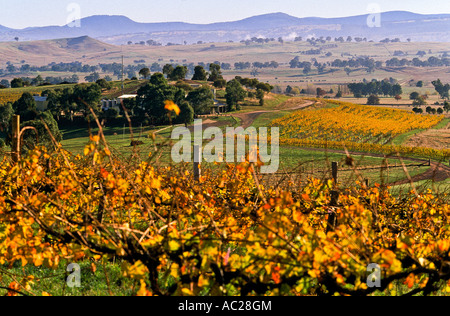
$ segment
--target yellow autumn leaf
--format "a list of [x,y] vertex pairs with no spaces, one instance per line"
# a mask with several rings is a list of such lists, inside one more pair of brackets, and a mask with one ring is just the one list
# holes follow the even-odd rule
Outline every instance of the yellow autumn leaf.
[[198,287],[204,287],[209,285],[209,280],[207,279],[202,275],[200,275],[198,282]]
[[180,248],[180,244],[176,241],[173,240],[169,241],[169,249],[172,251],[176,251]]
[[190,290],[186,288],[183,288],[182,291],[183,295],[188,296],[194,296],[193,292]]
[[134,279],[140,280],[144,278],[148,272],[147,268],[141,261],[137,261],[134,265],[130,266],[130,265],[125,263],[122,267],[124,277],[128,277]]
[[177,105],[172,101],[168,100],[169,101],[165,101],[165,109],[169,111],[173,111],[177,114],[175,115],[179,115],[181,111]]

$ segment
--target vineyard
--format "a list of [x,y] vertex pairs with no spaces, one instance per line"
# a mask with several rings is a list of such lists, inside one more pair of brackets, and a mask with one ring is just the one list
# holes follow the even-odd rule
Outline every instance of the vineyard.
[[3,105],[9,102],[13,103],[18,100],[19,100],[23,93],[27,92],[32,94],[33,95],[38,95],[40,96],[43,91],[50,89],[50,90],[59,89],[63,89],[70,86],[74,86],[69,84],[69,85],[46,86],[38,87],[13,88],[5,89],[0,89],[0,105]]
[[[305,185],[291,183],[286,190],[256,181],[254,165],[246,162],[228,165],[226,169],[215,174],[208,170],[202,170],[202,177],[195,182],[189,167],[159,167],[153,157],[137,164],[116,160],[101,134],[91,138],[82,155],[74,156],[56,145],[54,152],[41,148],[31,152],[14,166],[5,158],[0,167],[0,264],[5,267],[20,266],[24,269],[30,265],[56,271],[63,262],[80,263],[89,262],[93,271],[107,262],[120,262],[122,278],[138,283],[132,295],[241,295],[368,295],[425,294],[446,295],[450,289],[450,270],[448,265],[450,252],[449,207],[445,201],[429,192],[424,194],[411,193],[400,200],[391,195],[387,187],[380,186],[368,187],[358,182],[342,191],[334,181],[310,178]],[[33,275],[14,275],[1,269],[0,288],[8,295],[53,295],[47,291],[36,292],[41,280]],[[378,264],[382,272],[379,287],[368,286],[369,264]],[[65,283],[58,277],[55,282]],[[404,290],[398,294],[399,286]]]
[[321,148],[347,149],[353,151],[382,153],[386,154],[399,153],[403,155],[410,155],[441,159],[450,158],[450,149],[440,150],[429,148],[397,146],[390,143],[397,136],[414,130],[431,128],[441,122],[445,118],[441,116],[431,115],[424,116],[401,110],[359,105],[336,101],[332,101],[328,106],[304,111],[298,111],[287,116],[272,121],[271,125],[280,127],[280,143],[284,145]]
[[436,125],[445,118],[442,116],[422,116],[400,110],[381,108],[343,103],[335,107],[303,111],[296,112],[286,117],[273,121],[272,125],[279,126],[282,128],[281,137],[315,140],[349,141],[353,142],[364,143],[387,144],[396,136],[410,131],[416,129],[427,129]]

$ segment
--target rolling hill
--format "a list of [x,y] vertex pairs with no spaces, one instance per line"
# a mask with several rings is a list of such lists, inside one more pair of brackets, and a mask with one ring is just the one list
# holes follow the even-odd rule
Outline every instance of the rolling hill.
[[80,20],[80,27],[60,26],[32,27],[20,30],[14,30],[0,25],[0,41],[13,41],[16,36],[21,41],[28,41],[89,36],[113,44],[125,44],[129,41],[133,42],[151,39],[158,41],[164,44],[170,42],[176,43],[204,41],[208,42],[229,41],[237,41],[253,37],[268,37],[317,36],[330,36],[334,37],[345,36],[359,36],[368,38],[376,41],[388,37],[392,38],[398,37],[404,40],[410,38],[415,41],[437,41],[450,42],[450,14],[424,15],[403,11],[394,11],[381,14],[381,27],[370,28],[367,24],[368,15],[337,18],[321,18],[317,17],[299,18],[283,13],[274,13],[251,17],[238,21],[207,24],[194,24],[179,22],[155,23],[138,23],[124,16],[113,16],[99,15],[87,17]]
[[44,65],[50,62],[58,61],[63,62],[69,62],[80,59],[80,58],[107,52],[117,50],[116,46],[102,42],[87,36],[81,36],[83,37],[61,39],[23,42],[12,42],[0,43],[0,60],[9,60],[16,61],[19,59],[26,59],[29,64],[36,65]]

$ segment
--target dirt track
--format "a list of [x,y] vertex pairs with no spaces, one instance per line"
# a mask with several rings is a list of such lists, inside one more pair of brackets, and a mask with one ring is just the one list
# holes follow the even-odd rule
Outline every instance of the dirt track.
[[436,162],[432,162],[430,167],[425,173],[412,177],[411,180],[407,179],[395,182],[390,184],[392,186],[398,185],[407,184],[411,182],[415,183],[416,182],[430,180],[437,182],[445,181],[446,179],[450,178],[450,167],[441,164]]
[[[297,110],[307,108],[315,103],[312,101],[304,102],[301,100],[297,100],[294,98],[287,101],[280,106],[281,109],[278,109],[266,111],[257,111],[244,113],[240,113],[233,115],[238,118],[242,121],[241,126],[245,129],[251,126],[256,119],[261,115],[265,113],[269,113],[289,110]],[[302,102],[299,104],[296,102]]]

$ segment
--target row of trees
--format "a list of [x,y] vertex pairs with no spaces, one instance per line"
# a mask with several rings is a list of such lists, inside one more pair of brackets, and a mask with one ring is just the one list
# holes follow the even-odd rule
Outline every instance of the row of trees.
[[450,65],[450,58],[445,57],[441,58],[435,57],[433,56],[428,58],[428,59],[423,61],[418,58],[415,58],[411,60],[405,59],[407,58],[399,59],[395,57],[391,59],[386,61],[386,66],[389,67],[401,67],[405,66],[424,67],[449,67]]
[[349,90],[353,93],[356,98],[360,98],[364,96],[375,95],[381,95],[394,97],[403,93],[401,85],[397,83],[393,84],[388,80],[379,81],[375,79],[369,82],[352,83],[348,84]]
[[83,65],[80,61],[76,61],[69,63],[55,63],[53,62],[45,66],[34,66],[27,64],[23,64],[19,66],[15,66],[15,65],[11,63],[7,63],[6,71],[10,73],[18,73],[41,72],[47,72],[51,71],[56,72],[89,73],[97,71],[100,68],[97,66],[93,66],[86,64]]
[[47,85],[66,84],[73,84],[79,82],[79,77],[75,74],[70,77],[55,77],[47,76],[45,79],[40,75],[34,78],[25,77],[15,78],[11,80],[11,82],[6,79],[2,79],[0,82],[0,89],[7,88],[19,88],[31,86],[43,86]]

